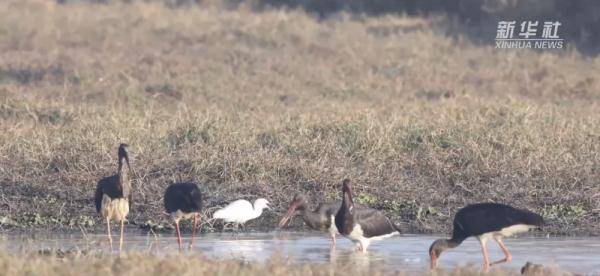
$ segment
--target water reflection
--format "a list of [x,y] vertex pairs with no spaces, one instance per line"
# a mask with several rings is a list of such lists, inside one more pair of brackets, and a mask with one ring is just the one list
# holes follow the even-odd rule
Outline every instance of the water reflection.
[[[331,264],[332,269],[337,266],[352,266],[358,270],[384,269],[388,271],[420,271],[427,269],[429,258],[426,252],[430,243],[438,237],[419,235],[398,236],[382,241],[373,243],[369,248],[369,252],[365,254],[356,251],[354,244],[343,238],[339,238],[335,249],[331,248],[329,238],[317,232],[300,233],[288,232],[270,232],[272,233],[216,234],[206,234],[200,236],[191,252],[200,253],[215,259],[238,259],[250,262],[265,262],[275,255],[286,259],[293,263],[308,263]],[[514,239],[507,239],[506,243],[513,254],[513,262],[499,266],[503,268],[519,268],[528,261],[549,266],[556,266],[574,272],[596,274],[600,272],[600,238],[594,237],[522,237]],[[109,254],[105,235],[99,234],[83,234],[79,233],[65,234],[49,233],[40,233],[2,236],[0,243],[8,252],[25,252],[33,250],[53,249],[90,251],[99,250]],[[175,235],[134,232],[126,233],[125,249],[129,251],[145,252],[159,255],[179,253]],[[445,252],[440,261],[441,268],[449,268],[459,265],[481,265],[482,261],[479,244],[475,239],[469,239],[456,249]],[[490,258],[494,260],[502,258],[502,252],[490,243]]]

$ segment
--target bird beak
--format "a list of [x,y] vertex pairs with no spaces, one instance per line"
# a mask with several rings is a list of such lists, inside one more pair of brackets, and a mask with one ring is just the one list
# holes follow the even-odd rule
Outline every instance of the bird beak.
[[353,205],[354,205],[352,191],[352,187],[349,179],[344,179],[342,189],[344,199],[346,194],[348,195],[348,199],[350,207],[351,210]]
[[292,202],[289,207],[287,212],[283,218],[280,221],[278,226],[281,228],[286,226],[291,219],[297,207],[297,206],[296,202]]
[[119,153],[118,151],[119,157],[119,163],[121,163],[121,158],[125,159],[125,162],[129,170],[130,174],[134,175],[135,172],[133,170],[130,165],[129,159],[129,155],[126,149],[129,146],[126,144],[121,144],[119,148]]
[[437,263],[438,259],[437,255],[433,252],[428,253],[430,254],[430,268],[432,269],[436,269],[437,267]]
[[350,201],[350,205],[354,206],[352,205],[354,205],[353,199],[353,195],[352,190],[349,186],[348,188],[348,192],[347,190],[349,201]]
[[125,160],[127,165],[129,169],[131,174],[134,175],[134,172],[130,165],[129,159],[128,155],[125,155]]

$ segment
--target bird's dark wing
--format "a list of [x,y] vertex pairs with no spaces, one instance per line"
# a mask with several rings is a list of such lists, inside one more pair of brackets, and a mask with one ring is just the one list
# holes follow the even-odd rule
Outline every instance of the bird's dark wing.
[[194,183],[194,186],[192,190],[190,198],[193,203],[194,209],[194,211],[199,211],[202,207],[202,194],[198,188],[197,188]]
[[123,193],[122,188],[119,182],[120,181],[118,175],[112,175],[114,176],[104,177],[98,182],[94,198],[97,212],[100,212],[101,205],[103,197],[103,195],[106,195],[112,199],[119,198],[123,198]]
[[[317,207],[316,211],[320,213],[322,213],[328,216],[335,216],[341,207],[342,202],[340,201],[336,201],[329,203],[321,204]],[[356,209],[368,209],[370,208],[360,204],[355,204],[354,207]]]
[[94,197],[94,199],[96,210],[99,214],[101,210],[102,199],[103,197],[102,186],[102,181],[99,181],[97,185]]
[[470,235],[481,235],[481,234],[500,230],[506,227],[519,224],[532,224],[529,220],[531,212],[517,209],[507,205],[491,203],[487,203],[483,204],[478,204],[470,205],[460,210],[456,215],[454,224],[462,229],[466,233]]
[[328,217],[335,216],[341,206],[341,201],[336,201],[336,202],[321,204],[317,207],[316,212],[326,215]]
[[545,223],[543,217],[540,215],[525,209],[516,209],[515,208],[516,212],[520,213],[521,219],[525,224],[539,226],[537,227],[542,227]]
[[178,198],[182,201],[179,205],[182,211],[187,212],[194,212],[199,210],[201,206],[200,197],[200,192],[197,187],[195,183],[181,183],[179,185],[180,189],[178,189]]
[[182,211],[189,212],[192,210],[194,205],[195,207],[195,203],[192,197],[193,190],[189,190],[189,188],[187,192],[184,192],[182,189],[179,193],[180,198],[183,202],[184,203],[179,206],[182,206]]
[[201,198],[201,193],[195,183],[176,183],[169,186],[166,191],[164,198],[165,208],[167,212],[174,212],[180,210],[187,213],[200,211],[202,205]]
[[165,192],[163,198],[164,206],[167,213],[171,213],[177,211],[178,208],[179,210],[178,201],[179,203],[177,196],[177,188],[178,187],[173,184],[169,186],[168,187]]
[[398,231],[397,227],[381,212],[377,210],[364,207],[360,208],[355,208],[354,212],[357,219],[354,221],[359,223],[363,231],[363,235],[368,238],[371,237],[380,236],[392,233]]

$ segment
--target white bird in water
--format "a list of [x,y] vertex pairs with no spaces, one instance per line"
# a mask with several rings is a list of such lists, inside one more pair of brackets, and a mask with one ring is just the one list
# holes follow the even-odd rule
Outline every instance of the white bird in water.
[[225,207],[216,211],[213,215],[213,219],[221,219],[228,223],[235,223],[243,228],[243,224],[248,221],[254,219],[258,217],[263,213],[263,209],[269,208],[267,200],[263,198],[255,199],[254,206],[249,201],[242,199],[232,202]]

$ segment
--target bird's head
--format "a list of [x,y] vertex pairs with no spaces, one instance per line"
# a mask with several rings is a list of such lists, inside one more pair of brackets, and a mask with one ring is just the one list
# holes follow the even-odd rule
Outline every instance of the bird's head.
[[127,158],[128,156],[127,149],[129,146],[129,145],[125,143],[121,143],[119,146],[118,151],[118,155],[119,159],[123,158]]
[[126,163],[127,161],[127,166],[129,166],[129,154],[127,154],[127,147],[129,147],[129,145],[124,143],[121,143],[119,146],[118,157],[119,155],[119,162],[123,162],[122,161],[124,158]]
[[431,269],[433,269],[437,268],[437,266],[439,258],[443,251],[449,248],[447,240],[443,239],[439,239],[435,241],[434,241],[430,247],[429,249],[430,263]]
[[296,213],[298,211],[300,211],[304,209],[304,205],[306,201],[303,195],[301,194],[296,194],[293,199],[288,208],[287,212],[283,218],[281,219],[279,223],[279,227],[283,227],[287,225],[291,219]]
[[343,180],[342,186],[342,190],[344,198],[345,199],[347,198],[349,202],[348,202],[350,206],[352,206],[354,205],[352,192],[352,188],[351,181],[347,178]]
[[126,163],[130,170],[131,170],[131,167],[129,162],[129,158],[128,154],[127,149],[129,146],[128,144],[122,143],[119,145],[118,152],[118,159],[120,167],[123,159]]
[[257,210],[269,209],[270,208],[269,205],[270,204],[269,201],[263,198],[258,198],[260,199],[255,200],[254,205],[254,209]]

